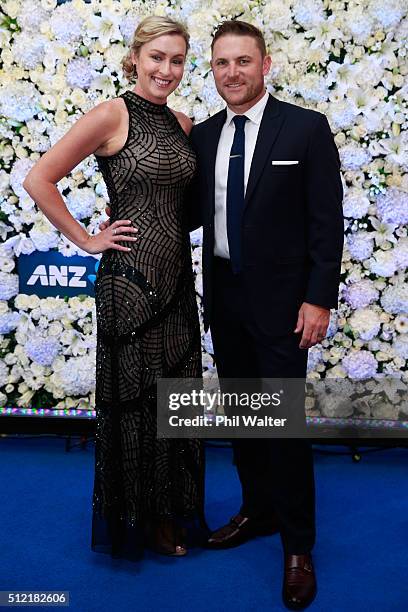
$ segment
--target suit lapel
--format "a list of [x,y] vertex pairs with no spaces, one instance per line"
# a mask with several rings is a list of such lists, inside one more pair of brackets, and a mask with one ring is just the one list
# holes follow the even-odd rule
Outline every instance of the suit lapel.
[[268,158],[270,152],[281,129],[284,119],[279,107],[280,107],[278,100],[270,95],[264,111],[259,130],[250,170],[245,198],[245,205],[247,205],[253,193],[257,183],[260,178]]
[[204,166],[208,189],[208,201],[210,205],[210,215],[214,209],[215,189],[215,168],[218,145],[222,129],[226,119],[226,109],[216,115],[206,134],[207,145],[205,151],[206,160]]

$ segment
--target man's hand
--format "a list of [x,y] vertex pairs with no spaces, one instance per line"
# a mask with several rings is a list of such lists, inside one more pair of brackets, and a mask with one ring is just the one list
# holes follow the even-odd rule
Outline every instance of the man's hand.
[[307,349],[320,342],[325,338],[330,318],[330,310],[322,307],[304,302],[300,308],[296,327],[293,333],[299,333],[303,330],[302,337],[299,346],[301,348]]
[[[106,229],[110,226],[110,219],[107,220],[99,224],[99,228],[101,232],[102,231]],[[106,206],[105,211],[109,218],[111,215],[111,210],[108,206],[107,208]]]

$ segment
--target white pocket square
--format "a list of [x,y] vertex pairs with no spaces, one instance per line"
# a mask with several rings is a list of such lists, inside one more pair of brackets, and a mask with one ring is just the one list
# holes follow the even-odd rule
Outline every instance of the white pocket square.
[[271,164],[274,165],[294,165],[299,163],[299,161],[287,160],[272,160]]

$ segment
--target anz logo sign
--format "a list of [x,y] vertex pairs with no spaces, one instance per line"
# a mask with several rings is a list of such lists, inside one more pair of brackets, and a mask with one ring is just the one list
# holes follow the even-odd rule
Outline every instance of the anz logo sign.
[[[87,281],[83,278],[86,273],[86,266],[60,266],[52,265],[48,266],[48,273],[46,265],[38,265],[28,280],[26,285],[34,285],[39,281],[42,286],[56,286],[58,285],[64,287],[87,287]],[[68,272],[71,277],[68,277]]]
[[40,297],[56,296],[65,297],[71,297],[82,294],[94,296],[94,287],[99,261],[92,257],[73,256],[68,258],[56,251],[42,252],[37,251],[29,255],[21,255],[18,260],[19,286],[19,293],[34,294]]

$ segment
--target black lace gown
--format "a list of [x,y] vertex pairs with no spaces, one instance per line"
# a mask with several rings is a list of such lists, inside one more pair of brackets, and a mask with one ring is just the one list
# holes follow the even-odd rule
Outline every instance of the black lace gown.
[[93,497],[92,550],[127,557],[139,556],[146,546],[165,551],[182,541],[188,545],[206,532],[203,510],[204,484],[204,459],[202,442],[198,440],[156,439],[156,381],[158,377],[201,377],[200,333],[191,262],[189,235],[183,223],[183,194],[195,171],[195,156],[176,118],[166,105],[155,104],[128,90],[123,96],[129,115],[129,133],[124,147],[113,156],[96,158],[108,189],[112,222],[118,219],[131,219],[139,240],[119,243],[133,248],[128,252],[113,250],[104,252],[98,269],[95,287],[97,322],[96,419],[95,475]]

